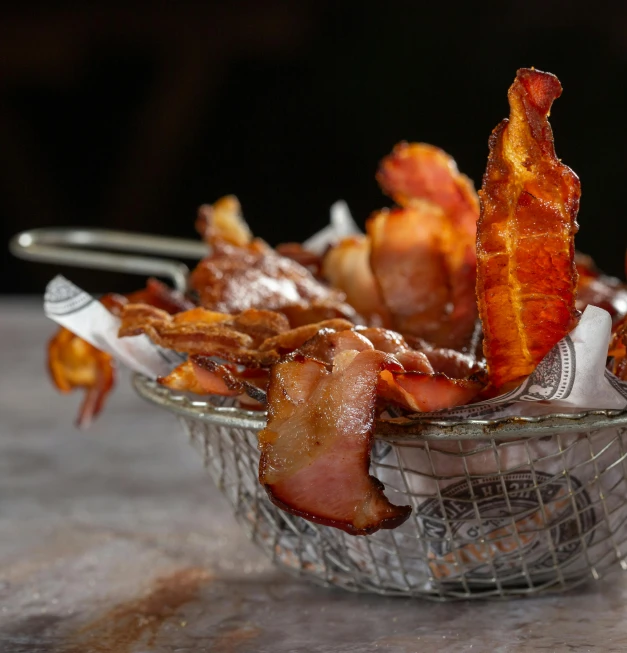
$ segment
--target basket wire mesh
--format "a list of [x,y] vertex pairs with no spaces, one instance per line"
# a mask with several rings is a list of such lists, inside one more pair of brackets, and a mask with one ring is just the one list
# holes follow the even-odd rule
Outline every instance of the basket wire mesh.
[[[250,537],[282,568],[320,583],[355,591],[446,600],[458,598],[504,598],[570,589],[591,579],[599,579],[618,563],[627,570],[627,485],[626,454],[627,412],[605,411],[500,420],[469,420],[457,422],[417,419],[393,420],[378,423],[371,470],[383,483],[392,502],[412,505],[412,516],[400,528],[355,538],[335,529],[313,524],[275,508],[258,482],[257,432],[265,423],[265,415],[223,404],[217,405],[172,392],[136,374],[133,386],[142,397],[178,415],[184,428],[204,456],[206,466]],[[148,255],[199,259],[207,253],[204,244],[163,237],[101,230],[46,228],[19,233],[11,240],[11,251],[17,256],[30,260],[170,277],[177,288],[186,290],[188,269],[184,264]]]
[[551,424],[552,433],[547,434],[546,417],[519,421],[516,434],[491,434],[494,423],[466,424],[467,436],[444,437],[451,427],[434,423],[414,434],[378,436],[373,447],[371,472],[382,481],[393,503],[412,505],[412,515],[402,527],[356,538],[336,529],[310,523],[274,507],[258,481],[257,434],[265,415],[196,400],[170,391],[139,376],[133,383],[141,396],[178,414],[184,429],[203,456],[208,471],[233,508],[235,516],[250,537],[279,567],[323,585],[387,595],[423,597],[438,600],[512,597],[567,590],[602,576],[618,563],[627,570],[627,445],[627,415],[614,412],[562,416],[562,427]]

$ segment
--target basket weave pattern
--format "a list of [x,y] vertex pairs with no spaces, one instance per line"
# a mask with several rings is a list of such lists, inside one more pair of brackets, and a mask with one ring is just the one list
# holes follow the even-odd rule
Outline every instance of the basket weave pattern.
[[208,470],[249,535],[279,566],[323,584],[380,594],[429,597],[435,599],[504,597],[570,589],[592,578],[599,579],[618,561],[626,568],[627,537],[625,501],[627,490],[625,428],[621,428],[500,442],[494,439],[444,442],[421,441],[397,443],[375,442],[372,471],[385,484],[387,493],[395,504],[412,504],[413,514],[402,527],[360,538],[289,515],[273,505],[256,479],[259,458],[255,429],[222,426],[195,419],[181,418],[184,427],[203,456]]

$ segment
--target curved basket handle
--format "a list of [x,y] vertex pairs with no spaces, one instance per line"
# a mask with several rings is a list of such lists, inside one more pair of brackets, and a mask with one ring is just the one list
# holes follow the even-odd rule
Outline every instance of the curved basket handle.
[[[9,249],[16,257],[27,260],[144,275],[162,276],[170,279],[177,290],[186,292],[189,269],[183,262],[167,259],[174,257],[198,260],[208,255],[209,249],[205,243],[190,240],[137,233],[99,229],[77,228],[40,228],[22,232],[14,236],[9,243]],[[161,255],[169,258],[112,253],[101,249]]]

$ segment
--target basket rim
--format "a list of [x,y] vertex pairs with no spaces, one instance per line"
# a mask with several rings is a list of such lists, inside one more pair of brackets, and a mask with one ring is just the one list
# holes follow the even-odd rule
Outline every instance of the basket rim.
[[[591,410],[574,413],[557,413],[540,416],[513,416],[488,419],[463,419],[414,416],[378,419],[374,438],[391,442],[406,442],[426,440],[483,440],[487,439],[504,440],[597,430],[605,428],[627,426],[627,409],[621,410]],[[208,401],[191,398],[188,394],[173,391],[138,373],[132,375],[132,384],[136,392],[146,401],[180,416],[222,426],[260,430],[266,426],[266,413],[229,406],[219,406]]]

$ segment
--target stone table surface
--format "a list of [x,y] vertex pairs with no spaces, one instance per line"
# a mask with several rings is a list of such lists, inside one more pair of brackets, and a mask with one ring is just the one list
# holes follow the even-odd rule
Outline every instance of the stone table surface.
[[50,385],[44,366],[44,344],[55,328],[42,315],[38,301],[0,299],[0,652],[5,653],[116,653],[375,652],[489,651],[508,653],[523,651],[627,651],[627,577],[618,572],[608,579],[570,594],[505,602],[461,602],[444,604],[352,594],[315,587],[276,571],[242,534],[221,495],[212,485],[195,450],[189,446],[174,417],[141,401],[133,392],[124,374],[101,419],[86,433],[72,427],[80,396],[59,396]]

